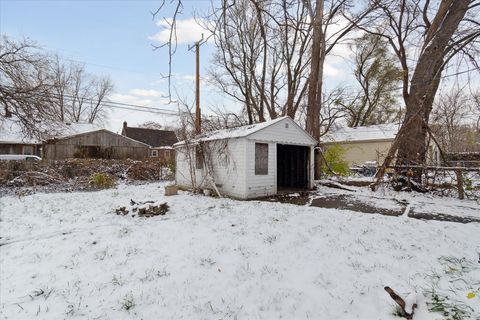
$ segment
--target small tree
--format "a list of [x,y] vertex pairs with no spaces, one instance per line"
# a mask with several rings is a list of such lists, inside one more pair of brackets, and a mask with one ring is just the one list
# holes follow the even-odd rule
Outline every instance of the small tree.
[[353,127],[379,124],[391,122],[395,120],[399,120],[400,110],[397,106],[397,87],[400,82],[402,74],[400,69],[396,65],[395,57],[389,52],[387,42],[379,36],[368,34],[365,35],[355,40],[352,49],[355,55],[354,60],[355,65],[354,72],[355,79],[357,83],[357,87],[351,91],[345,99],[339,99],[338,102],[345,110],[348,126]]
[[345,176],[349,175],[349,167],[348,162],[344,160],[344,157],[346,152],[345,148],[338,144],[336,144],[327,147],[324,153],[324,161],[322,165],[322,171],[328,175],[331,174]]

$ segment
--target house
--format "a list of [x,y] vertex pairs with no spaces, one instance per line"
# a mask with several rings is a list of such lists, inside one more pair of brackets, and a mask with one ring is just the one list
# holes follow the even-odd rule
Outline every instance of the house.
[[352,167],[370,162],[382,163],[392,144],[401,125],[392,123],[390,124],[385,124],[357,127],[344,127],[333,131],[321,138],[321,145],[325,152],[330,147],[337,145],[341,146],[344,152],[343,160],[347,161],[350,167]]
[[114,159],[131,159],[140,160],[148,157],[149,150],[149,146],[143,143],[105,129],[92,124],[87,124],[73,123],[66,126],[65,130],[60,134],[56,134],[55,138],[46,140],[43,144],[43,158],[50,160],[61,160],[71,158],[91,158]]
[[42,145],[40,140],[34,137],[30,137],[24,134],[21,129],[19,125],[15,122],[9,119],[4,119],[0,124],[0,154],[11,154],[34,155],[41,156],[42,149],[41,147]]
[[246,199],[274,195],[284,190],[301,189],[313,189],[314,169],[314,148],[317,142],[311,136],[290,118],[286,116],[262,123],[211,132],[200,136],[192,141],[185,141],[179,142],[174,145],[176,153],[176,182],[180,187],[189,188],[196,186],[202,188],[213,189],[213,182],[222,194],[242,199]]
[[169,162],[174,161],[175,158],[173,146],[178,140],[174,131],[145,128],[133,127],[128,127],[127,122],[123,123],[122,135],[141,142],[146,144],[150,146],[149,156],[153,158],[157,158]]
[[[350,167],[361,166],[367,163],[371,163],[382,164],[401,126],[401,124],[389,123],[391,124],[382,124],[369,126],[353,127],[346,127],[335,130],[321,138],[321,145],[325,152],[329,147],[336,146],[341,146],[344,152],[343,160],[347,161]],[[432,165],[438,164],[440,157],[434,142],[432,139],[428,139],[427,161],[427,164]]]

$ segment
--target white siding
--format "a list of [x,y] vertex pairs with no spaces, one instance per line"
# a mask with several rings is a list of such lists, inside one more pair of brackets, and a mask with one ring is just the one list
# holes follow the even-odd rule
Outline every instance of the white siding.
[[275,123],[259,131],[254,133],[247,137],[248,139],[253,140],[272,142],[276,142],[282,144],[303,145],[308,146],[315,145],[315,141],[302,129],[292,120],[290,118],[286,118],[278,123]]
[[246,146],[247,163],[246,168],[247,198],[252,198],[277,194],[276,193],[276,143],[272,142],[268,143],[268,175],[255,175],[255,143],[258,142],[265,143],[265,141],[257,141],[248,139]]
[[[244,199],[246,194],[245,189],[245,139],[232,139],[230,140],[222,140],[209,142],[207,147],[212,157],[213,176],[218,189],[223,194]],[[186,149],[179,146],[176,150],[176,183],[181,186],[188,187],[192,187],[189,165],[186,155]],[[206,180],[206,169],[195,169],[195,174],[197,185],[205,188],[212,189],[212,186]],[[194,155],[192,156],[193,163],[195,163]]]

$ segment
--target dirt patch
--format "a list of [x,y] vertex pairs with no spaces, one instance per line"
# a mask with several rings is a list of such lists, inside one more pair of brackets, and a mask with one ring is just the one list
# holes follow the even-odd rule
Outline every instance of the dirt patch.
[[398,216],[402,215],[406,207],[404,204],[399,204],[399,209],[394,209],[380,208],[367,203],[362,201],[357,198],[351,196],[345,195],[331,195],[327,196],[316,198],[312,200],[311,206],[315,207],[328,208],[347,210],[365,213],[374,214],[379,214],[391,216]]
[[305,205],[309,203],[310,197],[313,193],[311,192],[302,191],[302,192],[289,193],[272,196],[256,199],[255,200],[284,203],[299,205]]
[[429,220],[444,221],[450,222],[465,223],[463,224],[475,222],[480,223],[480,219],[471,217],[464,217],[445,214],[434,214],[422,212],[416,212],[413,210],[411,210],[408,215],[409,217],[417,219],[425,220]]

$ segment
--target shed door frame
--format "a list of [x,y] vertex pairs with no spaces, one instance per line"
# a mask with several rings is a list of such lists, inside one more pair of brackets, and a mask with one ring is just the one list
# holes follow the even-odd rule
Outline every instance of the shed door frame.
[[[312,189],[312,178],[311,174],[312,166],[312,157],[313,147],[306,145],[288,144],[276,143],[275,152],[275,168],[274,172],[275,178],[275,193],[278,193],[279,185],[279,158],[280,154],[278,149],[286,147],[286,152],[289,152],[287,148],[291,147],[292,157],[294,157],[284,161],[294,161],[300,158],[300,159],[303,164],[297,163],[291,164],[297,166],[297,172],[300,170],[304,177],[299,180],[294,179],[289,182],[290,186],[283,186],[286,188]],[[300,184],[295,186],[294,184]]]

